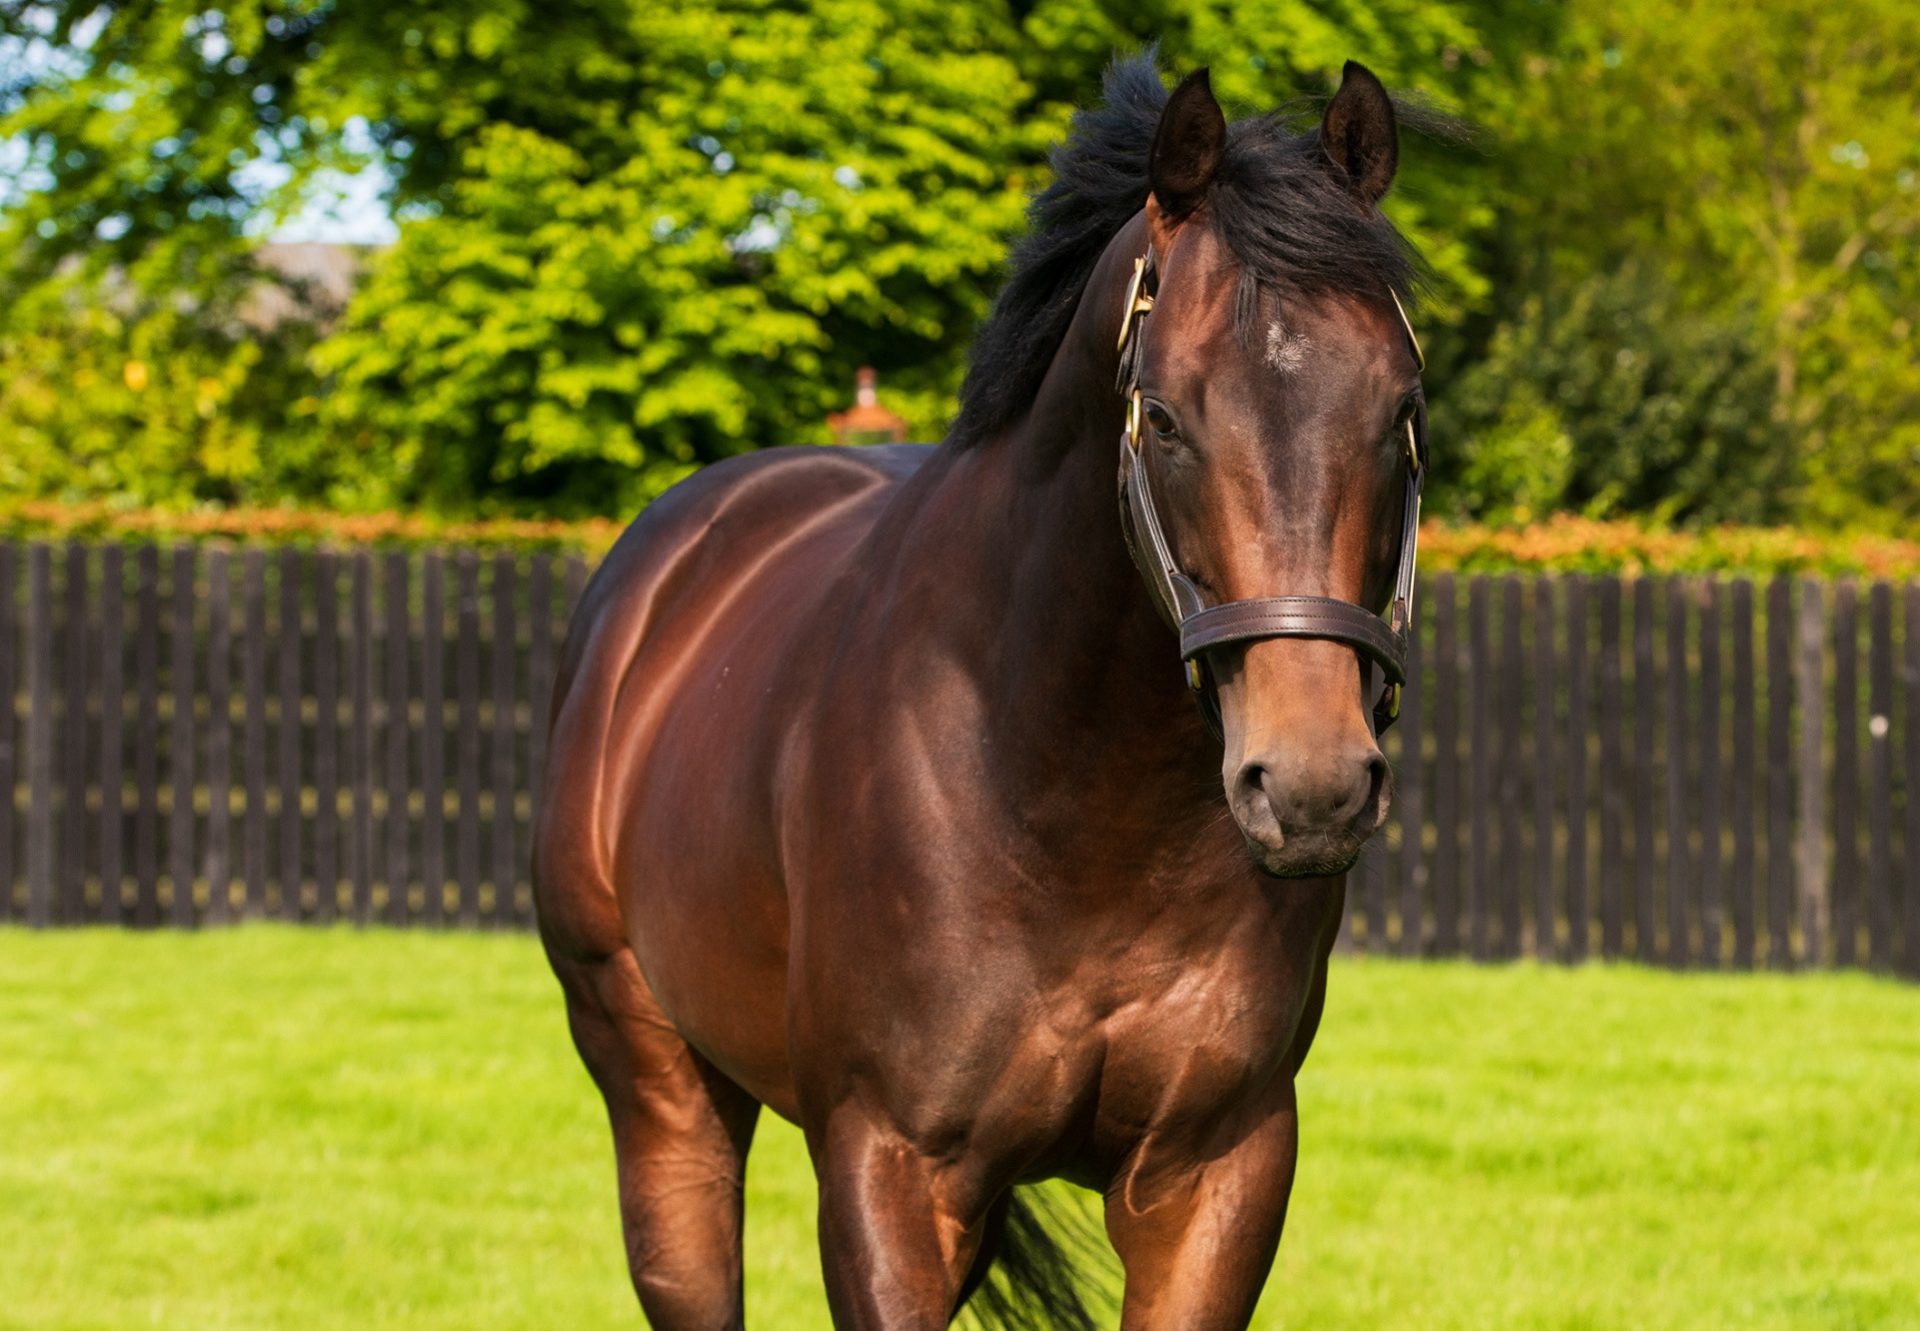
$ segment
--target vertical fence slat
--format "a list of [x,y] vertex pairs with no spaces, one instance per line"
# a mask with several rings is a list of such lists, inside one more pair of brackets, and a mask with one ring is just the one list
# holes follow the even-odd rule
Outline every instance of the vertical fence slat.
[[1366,927],[1365,950],[1369,955],[1380,956],[1386,951],[1387,923],[1389,906],[1388,895],[1390,848],[1388,830],[1384,827],[1369,845],[1367,856],[1362,865],[1365,894]]
[[1654,722],[1658,706],[1654,666],[1654,610],[1659,583],[1656,579],[1643,577],[1633,582],[1633,744],[1631,798],[1633,830],[1633,880],[1634,958],[1645,964],[1659,960],[1655,908],[1655,789]]
[[517,654],[517,569],[513,554],[501,551],[493,560],[491,580],[493,635],[490,672],[492,689],[493,721],[491,740],[492,842],[493,921],[502,925],[522,919],[519,897],[520,877],[516,853],[517,702],[515,661]]
[[1825,958],[1825,939],[1830,919],[1830,900],[1826,858],[1825,774],[1823,746],[1824,714],[1827,704],[1823,686],[1823,655],[1827,635],[1823,588],[1817,581],[1801,580],[1794,694],[1801,723],[1796,762],[1799,805],[1797,871],[1803,963],[1818,967]]
[[361,927],[371,922],[373,903],[373,834],[372,823],[373,769],[372,712],[374,653],[372,638],[371,555],[364,549],[355,551],[350,559],[351,623],[348,662],[349,715],[348,779],[351,791],[351,808],[347,842],[353,920]]
[[545,551],[536,551],[530,557],[528,575],[529,654],[528,658],[529,741],[527,778],[531,795],[530,825],[537,827],[544,793],[549,704],[553,686],[554,636],[552,557]]
[[1555,813],[1558,755],[1558,721],[1555,704],[1555,685],[1562,673],[1556,668],[1554,595],[1551,581],[1545,575],[1533,578],[1530,627],[1533,637],[1532,721],[1530,782],[1534,808],[1532,851],[1534,914],[1533,956],[1544,962],[1562,955],[1558,937],[1560,910],[1555,871],[1557,839]]
[[1834,847],[1829,917],[1835,965],[1852,967],[1857,961],[1860,885],[1858,837],[1858,699],[1857,586],[1850,580],[1842,580],[1834,586],[1833,628],[1834,672],[1832,699],[1835,726],[1833,764]]
[[58,897],[55,915],[61,923],[78,923],[86,919],[88,765],[90,725],[88,715],[89,655],[88,628],[89,554],[85,544],[71,540],[65,548],[64,598],[60,670],[62,700],[60,746],[61,826],[58,838]]
[[229,556],[226,550],[216,546],[207,551],[206,566],[208,714],[206,740],[208,807],[202,872],[208,881],[209,918],[217,923],[231,919],[231,722],[232,714]]
[[338,744],[340,700],[339,659],[340,636],[337,556],[324,548],[313,556],[315,621],[313,645],[314,693],[316,708],[313,748],[315,811],[313,819],[313,864],[317,888],[316,918],[324,923],[337,918],[340,883],[340,778]]
[[247,915],[260,916],[266,911],[268,875],[267,852],[267,779],[266,719],[267,709],[266,671],[267,649],[265,571],[265,552],[257,547],[246,549],[243,558],[244,642],[242,657],[242,688],[245,696],[243,778],[246,789],[244,843]]
[[191,545],[179,544],[173,549],[170,596],[172,722],[170,730],[167,782],[170,799],[169,836],[169,872],[171,920],[178,927],[190,927],[195,921],[194,881],[195,705],[195,551]]
[[1409,637],[1409,682],[1403,693],[1399,724],[1400,763],[1396,773],[1396,814],[1401,826],[1399,954],[1409,957],[1420,956],[1426,940],[1424,893],[1427,874],[1427,857],[1424,850],[1425,754],[1425,712],[1423,700],[1428,687],[1426,654],[1417,622]]
[[386,745],[385,788],[386,850],[383,876],[388,888],[387,921],[398,926],[409,918],[410,868],[408,854],[411,797],[408,763],[410,711],[408,658],[411,640],[408,555],[399,549],[387,553],[384,574],[384,591],[386,615],[384,720]]
[[481,652],[479,625],[478,560],[473,550],[461,550],[456,554],[458,643],[455,664],[458,711],[458,764],[459,809],[456,830],[455,862],[459,889],[459,922],[465,927],[478,923],[481,874],[479,804],[481,757],[479,714],[479,659]]
[[1920,582],[1910,582],[1903,587],[1903,660],[1904,806],[1901,887],[1902,902],[1902,964],[1906,975],[1920,977]]
[[541,805],[543,794],[549,706],[552,692],[554,659],[553,557],[545,552],[535,552],[530,558],[528,576],[529,640],[528,669],[528,696],[531,708],[529,779],[536,814]]
[[1721,663],[1721,586],[1710,577],[1700,587],[1699,628],[1700,685],[1698,775],[1699,890],[1702,961],[1710,968],[1721,968],[1724,958],[1723,825],[1721,793],[1723,758],[1721,715],[1724,703]]
[[16,546],[0,541],[0,921],[11,921],[16,915],[14,902],[16,850],[15,825],[17,794],[16,728],[17,722],[17,690],[16,663],[23,638],[17,607],[17,575]]
[[1575,573],[1566,580],[1566,609],[1567,713],[1564,770],[1566,781],[1566,918],[1569,925],[1565,956],[1570,963],[1584,962],[1590,949],[1591,908],[1588,869],[1588,836],[1590,816],[1588,774],[1591,757],[1590,662],[1588,626],[1588,579]]
[[1434,644],[1434,729],[1435,753],[1433,782],[1436,844],[1433,860],[1433,955],[1448,957],[1458,955],[1460,804],[1458,736],[1459,726],[1459,664],[1456,628],[1457,602],[1455,578],[1448,572],[1433,578],[1432,595],[1435,631]]
[[302,680],[303,631],[301,590],[303,554],[294,548],[285,548],[278,559],[279,716],[278,737],[279,816],[280,826],[278,876],[280,915],[288,921],[302,918],[303,851],[302,820]]
[[579,604],[589,578],[589,567],[584,556],[575,553],[568,556],[565,567],[565,604],[562,621],[570,624],[572,616]]
[[421,741],[421,788],[423,792],[423,820],[420,856],[426,918],[430,924],[440,925],[446,916],[444,743],[446,731],[443,668],[445,638],[444,557],[438,550],[429,550],[422,560],[423,628],[421,639],[421,692],[424,714]]
[[1757,874],[1755,797],[1756,703],[1754,643],[1753,588],[1751,581],[1741,577],[1732,585],[1732,767],[1729,793],[1732,812],[1733,855],[1730,882],[1734,936],[1734,966],[1749,970],[1756,962],[1756,902],[1763,890]]
[[1486,575],[1474,575],[1468,585],[1469,643],[1468,783],[1469,869],[1465,885],[1470,951],[1473,959],[1484,961],[1492,956],[1490,941],[1494,880],[1490,840],[1493,799],[1492,756],[1497,739],[1491,717],[1492,657],[1490,634],[1491,587]]
[[1890,968],[1896,958],[1891,874],[1893,789],[1891,744],[1892,712],[1892,636],[1891,587],[1881,580],[1871,586],[1869,604],[1869,789],[1867,803],[1869,849],[1864,893],[1870,964],[1876,969]]
[[119,544],[109,544],[102,549],[97,652],[100,700],[98,858],[101,896],[98,917],[104,923],[120,923],[125,917],[123,897],[126,823],[124,801],[124,723],[125,701],[124,662],[124,550]]
[[1691,899],[1694,886],[1689,857],[1689,794],[1694,785],[1689,767],[1689,702],[1687,684],[1690,677],[1687,624],[1688,590],[1683,579],[1675,577],[1666,585],[1666,714],[1665,755],[1667,806],[1666,829],[1667,851],[1666,877],[1667,937],[1665,958],[1670,967],[1683,968],[1691,962],[1689,935],[1692,920],[1696,915]]
[[1767,812],[1768,904],[1768,966],[1774,969],[1790,969],[1794,962],[1791,938],[1793,922],[1795,873],[1792,859],[1793,833],[1791,720],[1794,684],[1793,668],[1791,583],[1784,576],[1773,579],[1767,588]]
[[1624,835],[1626,780],[1622,755],[1623,682],[1621,661],[1622,589],[1619,580],[1610,578],[1600,582],[1600,767],[1601,789],[1599,875],[1602,955],[1611,961],[1622,956],[1624,937],[1624,886],[1627,868]]
[[55,837],[52,796],[53,770],[51,555],[47,544],[37,541],[28,548],[28,604],[26,638],[27,723],[26,730],[27,803],[26,818],[27,921],[31,927],[42,928],[52,922]]
[[148,543],[136,551],[136,615],[135,680],[138,693],[134,734],[136,792],[133,825],[135,884],[135,924],[146,929],[159,924],[158,774],[159,581],[159,551]]
[[1496,955],[1507,958],[1520,956],[1524,916],[1522,880],[1526,869],[1522,843],[1522,810],[1525,800],[1522,778],[1523,746],[1523,705],[1527,694],[1521,635],[1522,609],[1521,582],[1515,574],[1501,577],[1499,693],[1496,712],[1500,736],[1498,777],[1499,825],[1498,875],[1500,908],[1500,938]]

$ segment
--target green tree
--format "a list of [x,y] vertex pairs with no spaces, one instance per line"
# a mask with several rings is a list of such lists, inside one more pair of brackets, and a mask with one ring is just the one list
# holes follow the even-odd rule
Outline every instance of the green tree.
[[[16,65],[0,107],[0,140],[27,145],[31,181],[0,212],[0,241],[18,241],[0,322],[23,322],[40,292],[67,282],[71,301],[103,302],[109,276],[153,309],[234,307],[259,276],[246,259],[261,218],[290,212],[328,171],[375,165],[389,175],[402,232],[335,333],[304,363],[231,338],[206,378],[240,379],[272,390],[230,394],[226,411],[257,410],[246,468],[219,470],[213,425],[187,427],[170,455],[192,494],[569,511],[627,509],[703,460],[766,443],[815,438],[861,363],[880,367],[888,400],[931,437],[950,414],[968,337],[993,295],[1002,255],[1073,103],[1092,96],[1111,53],[1161,36],[1169,67],[1209,61],[1235,110],[1257,112],[1300,91],[1330,90],[1341,60],[1354,55],[1446,102],[1498,115],[1521,44],[1480,32],[1523,33],[1526,8],[1410,0],[1330,12],[1300,0],[1175,1],[1148,7],[1065,0],[1028,5],[816,0],[809,3],[457,0],[414,6],[336,6],[292,0],[168,0],[96,13],[89,4],[0,2],[0,27],[43,52]],[[1444,302],[1457,315],[1487,297],[1475,263],[1495,210],[1473,201],[1472,177],[1415,148],[1396,208],[1433,257]],[[147,328],[145,343],[186,331],[163,323]]]
[[[1670,476],[1683,464],[1760,500],[1599,484],[1574,501],[1602,506],[1724,517],[1726,505],[1825,524],[1866,523],[1899,529],[1920,515],[1920,359],[1907,350],[1920,306],[1920,94],[1912,77],[1911,52],[1920,46],[1920,11],[1903,0],[1862,0],[1845,6],[1791,0],[1759,9],[1653,0],[1576,0],[1566,11],[1566,31],[1529,66],[1501,167],[1511,214],[1501,260],[1488,265],[1506,295],[1508,345],[1533,347],[1565,311],[1595,334],[1584,353],[1589,362],[1629,352],[1681,372],[1639,410],[1642,419],[1677,382],[1692,405],[1682,411],[1684,434],[1607,436],[1561,412],[1560,426],[1573,435],[1576,475],[1604,475],[1622,457],[1621,475]],[[1511,356],[1502,370],[1487,362],[1476,390],[1487,401],[1502,393],[1487,381],[1497,373],[1510,397],[1536,391],[1574,401],[1607,378],[1608,370],[1577,364],[1579,347],[1567,343],[1558,360]],[[1592,326],[1593,311],[1617,304],[1619,273],[1632,270],[1642,314],[1619,314],[1633,328],[1631,341]],[[1712,406],[1714,383],[1737,384],[1773,428],[1753,427],[1750,409]],[[1467,448],[1486,445],[1487,410],[1462,410]],[[1569,376],[1588,385],[1565,392],[1541,376]],[[1745,358],[1748,370],[1710,370],[1726,358]],[[1593,418],[1626,425],[1629,417],[1601,408]]]
[[1670,283],[1629,266],[1546,300],[1534,295],[1499,326],[1482,356],[1459,370],[1434,415],[1437,438],[1435,493],[1442,512],[1502,522],[1531,520],[1564,509],[1603,519],[1639,514],[1665,522],[1767,523],[1783,520],[1791,456],[1772,412],[1769,371],[1751,307],[1706,313],[1680,304]]
[[[508,495],[566,509],[634,505],[704,460],[762,444],[824,438],[824,415],[844,400],[860,363],[880,366],[892,400],[928,431],[937,428],[961,368],[951,352],[982,313],[1006,237],[1017,225],[1026,173],[1062,123],[1064,107],[1019,120],[1006,114],[1031,96],[1005,50],[1014,38],[1008,21],[982,8],[830,0],[798,10],[764,5],[619,7],[593,45],[606,87],[572,108],[537,115],[497,98],[483,115],[451,115],[465,66],[498,59],[472,28],[408,15],[400,49],[422,53],[403,81],[444,80],[413,157],[432,142],[441,165],[426,215],[404,225],[401,241],[320,358],[334,377],[328,419],[394,442],[402,472],[443,503]],[[527,11],[523,31],[488,30],[489,40],[524,49],[553,18]],[[923,52],[937,31],[948,53],[932,61]]]

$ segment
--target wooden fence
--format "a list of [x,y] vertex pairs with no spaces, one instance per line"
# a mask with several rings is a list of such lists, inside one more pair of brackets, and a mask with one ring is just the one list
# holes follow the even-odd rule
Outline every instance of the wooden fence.
[[249,916],[289,920],[523,926],[533,919],[525,854],[545,736],[545,704],[565,615],[587,577],[583,559],[468,551],[399,552],[72,545],[0,546],[0,701],[0,790],[13,793],[0,813],[0,916],[39,925],[95,922],[188,926]]
[[[0,543],[0,812],[0,917],[40,925],[96,922],[190,926],[244,917],[523,928],[532,917],[526,862],[555,650],[588,568],[580,558],[461,550],[414,552]],[[1439,574],[1422,585],[1415,681],[1387,746],[1398,780],[1392,819],[1353,875],[1343,947],[1409,956],[1628,958],[1676,966],[1869,966],[1920,975],[1920,584]]]

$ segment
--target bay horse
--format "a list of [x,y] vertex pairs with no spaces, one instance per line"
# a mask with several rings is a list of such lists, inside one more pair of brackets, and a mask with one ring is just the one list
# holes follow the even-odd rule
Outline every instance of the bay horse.
[[839,1328],[944,1328],[985,1284],[1005,1318],[1073,1328],[1091,1317],[1016,1185],[1057,1177],[1103,1193],[1105,1231],[1125,1275],[1119,1320],[1126,1329],[1244,1327],[1275,1255],[1296,1164],[1296,1075],[1319,1023],[1347,868],[1386,815],[1391,781],[1376,738],[1398,692],[1423,456],[1419,350],[1402,310],[1416,261],[1378,207],[1398,164],[1396,111],[1377,78],[1352,62],[1319,121],[1226,120],[1202,69],[1169,94],[1147,55],[1111,68],[1102,105],[1078,115],[975,350],[955,427],[939,446],[771,449],[719,462],[666,493],[626,530],[589,584],[570,627],[553,703],[548,786],[534,846],[539,924],[577,1046],[611,1119],[626,1253],[643,1312],[657,1331],[742,1326],[743,1167],[762,1106],[802,1127],[819,1185],[818,1229],[831,1315]]

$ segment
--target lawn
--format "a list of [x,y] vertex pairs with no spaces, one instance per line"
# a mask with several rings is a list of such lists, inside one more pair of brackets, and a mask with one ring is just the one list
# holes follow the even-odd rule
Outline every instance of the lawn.
[[[43,1328],[602,1328],[640,1325],[621,1263],[608,1148],[596,1098],[566,1039],[557,992],[534,942],[522,937],[261,928],[193,935],[0,931],[0,1326]],[[1920,1328],[1920,990],[1858,976],[1675,976],[1630,968],[1490,968],[1338,960],[1321,1041],[1302,1079],[1303,1149],[1293,1213],[1258,1325],[1276,1328]],[[749,1174],[749,1323],[763,1329],[825,1326],[811,1227],[812,1185],[798,1133],[769,1118]]]

